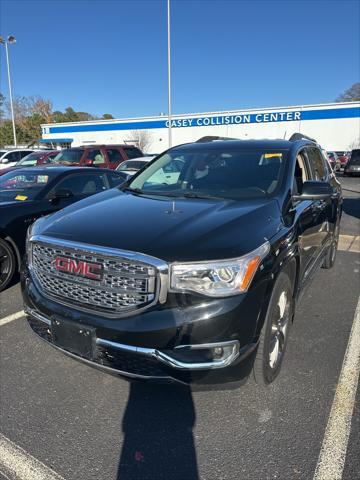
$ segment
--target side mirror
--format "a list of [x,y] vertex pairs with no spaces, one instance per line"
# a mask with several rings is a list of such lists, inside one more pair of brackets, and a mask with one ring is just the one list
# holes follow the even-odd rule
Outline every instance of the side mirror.
[[49,200],[53,202],[61,199],[66,199],[70,198],[74,196],[73,192],[69,189],[60,189],[56,191],[55,191],[53,195],[51,196]]
[[330,198],[334,195],[334,191],[332,186],[328,182],[320,181],[306,181],[303,185],[301,195],[293,195],[292,198],[294,201],[309,200],[322,200]]
[[2,164],[6,164],[9,163],[9,159],[7,158],[3,158],[1,161]]

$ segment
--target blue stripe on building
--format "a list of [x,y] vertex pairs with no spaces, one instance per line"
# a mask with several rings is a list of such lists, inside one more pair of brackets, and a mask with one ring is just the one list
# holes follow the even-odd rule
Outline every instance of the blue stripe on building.
[[[233,114],[213,116],[190,117],[172,118],[172,127],[189,127],[212,126],[221,126],[242,124],[299,121],[353,118],[360,117],[360,107],[349,107],[347,108],[317,109],[315,110],[297,110],[273,112]],[[157,129],[168,127],[168,122],[165,118],[164,120],[157,120],[105,123],[62,126],[57,126],[49,127],[48,133],[85,132],[98,132],[103,131]]]

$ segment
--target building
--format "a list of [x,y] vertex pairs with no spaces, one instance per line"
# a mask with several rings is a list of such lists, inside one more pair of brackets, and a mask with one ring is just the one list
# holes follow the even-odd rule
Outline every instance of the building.
[[[338,103],[227,111],[193,114],[174,115],[172,119],[172,145],[195,141],[204,136],[223,136],[243,139],[258,138],[289,138],[294,132],[300,132],[314,138],[328,151],[346,151],[359,146],[360,132],[360,102],[355,102]],[[95,144],[135,143],[147,152],[158,153],[168,148],[168,119],[164,116],[138,118],[102,120],[81,122],[46,124],[42,125],[42,143],[65,147]]]

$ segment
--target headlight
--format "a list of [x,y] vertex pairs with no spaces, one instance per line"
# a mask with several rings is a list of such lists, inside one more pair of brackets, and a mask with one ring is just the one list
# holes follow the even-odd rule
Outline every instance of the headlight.
[[172,291],[191,291],[213,297],[223,297],[235,295],[247,291],[254,276],[262,260],[270,252],[270,244],[266,242],[258,248],[250,253],[239,258],[212,262],[185,264],[175,264],[171,265],[171,278],[170,283]]

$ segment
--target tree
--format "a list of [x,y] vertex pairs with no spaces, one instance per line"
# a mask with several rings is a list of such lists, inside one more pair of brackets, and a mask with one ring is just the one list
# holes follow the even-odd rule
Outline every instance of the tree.
[[152,137],[151,132],[148,131],[150,130],[131,130],[129,136],[128,141],[131,142],[135,143],[142,151],[146,150],[149,145],[151,145],[152,141]]
[[107,113],[104,113],[102,117],[102,119],[112,119],[114,118],[111,114]]
[[5,101],[5,97],[0,91],[0,120],[1,122],[4,118],[5,116],[4,107]]
[[336,102],[345,102],[356,101],[360,101],[360,82],[356,82],[358,83],[355,83],[348,89],[336,99]]

